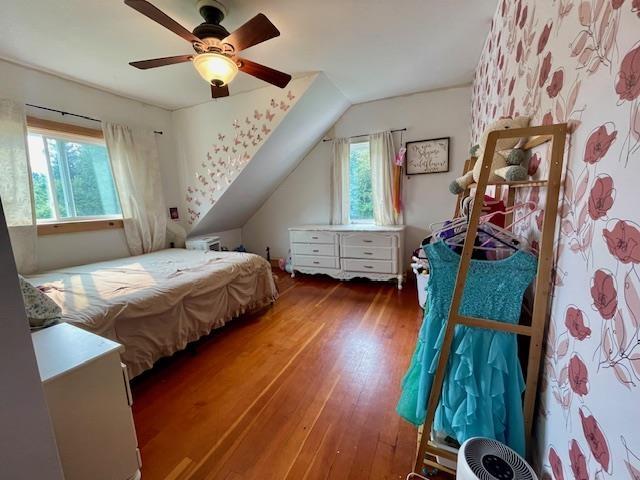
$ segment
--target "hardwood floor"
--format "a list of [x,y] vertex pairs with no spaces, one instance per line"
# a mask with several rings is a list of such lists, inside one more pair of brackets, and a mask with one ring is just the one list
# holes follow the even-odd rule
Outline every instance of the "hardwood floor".
[[275,305],[256,314],[245,316],[158,365],[133,382],[134,415],[143,461],[144,480],[357,479],[404,479],[411,469],[416,449],[416,430],[394,413],[401,380],[410,360],[420,322],[415,289],[411,285],[399,292],[393,284],[366,282],[339,282],[327,278],[306,276],[291,279],[279,271],[280,297]]

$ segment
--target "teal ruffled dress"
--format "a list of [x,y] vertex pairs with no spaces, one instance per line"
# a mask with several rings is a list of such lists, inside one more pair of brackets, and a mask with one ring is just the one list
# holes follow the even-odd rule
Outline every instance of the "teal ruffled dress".
[[[456,439],[460,443],[474,436],[489,437],[505,443],[521,455],[525,454],[524,425],[521,396],[525,385],[518,357],[516,334],[507,333],[458,325],[456,329],[442,390],[433,425],[434,430]],[[402,383],[402,392],[396,411],[406,420],[416,425],[424,423],[428,398],[443,339],[460,259],[460,256],[441,241],[425,247],[430,267],[430,276],[427,288],[428,299],[423,322],[411,363]],[[472,260],[469,271],[460,310],[463,315],[516,324],[519,320],[523,295],[536,273],[537,257],[523,251],[517,251],[501,261]]]

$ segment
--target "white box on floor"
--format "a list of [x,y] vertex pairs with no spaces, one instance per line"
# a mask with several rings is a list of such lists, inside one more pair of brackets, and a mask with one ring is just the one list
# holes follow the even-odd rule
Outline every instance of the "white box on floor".
[[220,236],[206,235],[189,238],[186,241],[186,249],[193,250],[206,250],[221,251]]

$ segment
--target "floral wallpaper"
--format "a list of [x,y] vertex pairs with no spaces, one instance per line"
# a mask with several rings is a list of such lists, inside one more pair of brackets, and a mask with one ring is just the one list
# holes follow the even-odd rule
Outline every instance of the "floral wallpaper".
[[199,166],[194,173],[194,181],[186,187],[187,221],[189,225],[194,225],[215,203],[255,154],[277,125],[281,118],[292,106],[300,93],[294,94],[292,90],[288,90],[281,98],[271,98],[267,105],[262,105],[240,118],[234,120],[224,131],[214,132],[213,137],[213,142]]
[[[640,479],[640,179],[640,0],[500,0],[475,76],[472,106],[472,140],[477,141],[485,125],[499,116],[532,115],[532,124],[569,123],[571,134],[566,146],[566,174],[560,214],[551,316],[548,332],[537,418],[535,466],[546,479]],[[544,212],[539,207],[523,214],[518,230],[535,238],[539,231]],[[545,177],[548,146],[541,146],[530,159],[529,172],[533,177]],[[521,199],[543,206],[544,189],[532,188],[520,193]]]

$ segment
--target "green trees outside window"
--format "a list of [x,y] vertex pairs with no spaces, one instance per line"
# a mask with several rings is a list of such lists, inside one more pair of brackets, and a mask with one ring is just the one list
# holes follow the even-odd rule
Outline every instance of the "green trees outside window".
[[36,133],[29,133],[29,151],[33,182],[36,218],[43,221],[68,220],[78,218],[109,217],[120,215],[121,211],[106,148],[103,143],[52,136]]
[[369,142],[360,142],[350,144],[349,194],[350,206],[350,218],[353,223],[367,223],[373,221],[373,206]]

